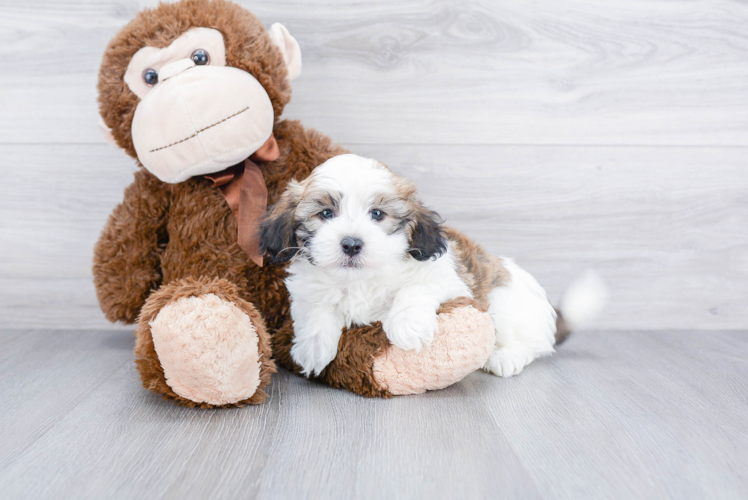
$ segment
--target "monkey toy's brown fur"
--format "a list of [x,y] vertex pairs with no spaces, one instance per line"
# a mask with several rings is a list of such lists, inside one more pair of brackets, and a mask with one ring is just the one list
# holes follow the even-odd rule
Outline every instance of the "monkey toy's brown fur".
[[[96,290],[101,307],[109,321],[137,323],[135,356],[144,387],[184,405],[206,407],[219,406],[179,396],[167,383],[151,334],[151,323],[165,305],[184,297],[212,294],[232,303],[248,315],[259,336],[260,384],[253,396],[224,406],[262,403],[276,362],[293,371],[298,371],[289,354],[293,335],[289,311],[289,300],[284,284],[284,266],[256,266],[237,244],[237,222],[223,195],[203,178],[193,178],[177,184],[166,184],[141,167],[124,195],[124,200],[112,213],[95,248],[94,271]],[[98,83],[100,112],[116,143],[137,160],[130,130],[138,99],[123,82],[123,75],[132,56],[143,46],[164,47],[191,27],[210,27],[223,33],[226,49],[226,65],[246,70],[260,82],[271,99],[275,115],[274,134],[282,155],[273,162],[258,162],[267,184],[269,204],[274,203],[292,178],[305,179],[315,167],[331,157],[346,152],[318,132],[304,128],[298,121],[278,120],[291,95],[282,54],[271,42],[262,24],[247,11],[223,0],[189,0],[174,4],[164,4],[141,13],[112,40],[104,56]],[[338,356],[317,379],[336,387],[342,387],[366,396],[389,396],[392,392],[374,375],[374,361],[391,347],[379,324],[348,329],[341,339]],[[442,314],[478,305],[462,302],[442,306]]]

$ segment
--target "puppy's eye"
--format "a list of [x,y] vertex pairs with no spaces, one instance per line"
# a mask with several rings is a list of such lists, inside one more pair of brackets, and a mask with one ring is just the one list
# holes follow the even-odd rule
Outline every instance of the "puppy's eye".
[[209,64],[210,60],[210,56],[209,56],[208,52],[203,49],[197,49],[192,53],[191,58],[195,65],[205,65]]
[[143,75],[143,79],[147,86],[151,87],[156,85],[158,82],[158,74],[156,70],[148,68],[144,71]]
[[320,218],[325,219],[330,219],[334,218],[334,212],[330,209],[325,209],[318,214]]
[[378,209],[372,209],[370,213],[372,219],[376,221],[380,221],[384,218],[385,214],[384,212]]

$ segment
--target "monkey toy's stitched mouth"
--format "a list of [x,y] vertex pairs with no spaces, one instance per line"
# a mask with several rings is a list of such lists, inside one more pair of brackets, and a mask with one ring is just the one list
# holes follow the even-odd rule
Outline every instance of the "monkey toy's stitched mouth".
[[193,134],[185,138],[165,146],[154,149],[148,152],[151,153],[158,151],[163,150],[187,141],[194,138],[199,134],[203,132],[243,113],[249,110],[249,105],[243,109],[217,122],[203,128],[197,131]]

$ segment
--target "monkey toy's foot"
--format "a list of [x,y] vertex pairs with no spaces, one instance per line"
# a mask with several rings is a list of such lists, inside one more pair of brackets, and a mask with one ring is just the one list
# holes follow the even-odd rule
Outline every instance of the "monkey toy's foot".
[[269,337],[260,313],[250,304],[239,297],[235,286],[226,280],[202,278],[197,280],[188,278],[163,286],[149,297],[141,313],[136,333],[136,361],[144,387],[187,406],[237,406],[262,403],[266,396],[265,389],[276,366],[271,357]]
[[488,313],[479,309],[472,299],[462,298],[442,305],[438,313],[439,329],[431,345],[418,352],[390,346],[374,359],[373,375],[378,384],[394,395],[418,394],[430,390],[441,389],[460,381],[466,376],[482,367],[494,349],[495,341],[494,325]]

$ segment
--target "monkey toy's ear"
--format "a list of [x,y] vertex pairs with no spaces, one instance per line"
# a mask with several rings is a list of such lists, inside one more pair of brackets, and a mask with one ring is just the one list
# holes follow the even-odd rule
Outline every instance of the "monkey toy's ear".
[[299,247],[295,232],[295,213],[303,191],[301,184],[292,179],[287,189],[276,203],[270,209],[263,222],[260,230],[261,240],[261,252],[272,263],[280,263],[287,262],[298,253]]
[[301,51],[297,40],[291,35],[286,27],[279,23],[274,23],[267,32],[273,42],[281,51],[288,70],[288,81],[293,80],[299,76],[301,72],[302,64]]

